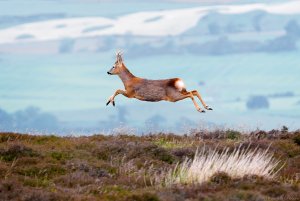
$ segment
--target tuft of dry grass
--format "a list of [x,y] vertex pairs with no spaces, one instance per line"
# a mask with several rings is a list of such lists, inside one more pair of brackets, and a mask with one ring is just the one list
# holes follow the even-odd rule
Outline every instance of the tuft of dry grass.
[[255,175],[264,177],[268,179],[273,179],[279,171],[283,166],[278,168],[279,163],[280,165],[280,160],[274,158],[273,154],[268,152],[270,149],[262,150],[258,149],[250,150],[248,146],[248,148],[244,149],[239,146],[229,153],[229,148],[225,148],[220,152],[216,149],[208,149],[204,147],[197,151],[193,159],[186,159],[183,163],[179,164],[167,174],[165,179],[163,181],[167,187],[174,184],[193,184],[198,183],[200,184],[210,180],[211,177],[217,173],[226,173],[229,177],[236,178],[241,178],[246,175]]

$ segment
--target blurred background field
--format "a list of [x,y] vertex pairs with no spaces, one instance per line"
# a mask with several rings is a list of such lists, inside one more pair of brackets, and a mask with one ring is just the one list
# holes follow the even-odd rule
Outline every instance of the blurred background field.
[[[63,134],[68,133],[81,133],[110,132],[114,129],[122,128],[137,133],[159,131],[171,131],[179,133],[193,127],[209,128],[224,127],[246,130],[279,128],[284,124],[292,130],[298,129],[300,124],[300,52],[299,48],[300,28],[300,1],[216,1],[208,3],[207,1],[114,1],[80,0],[72,1],[68,0],[22,1],[0,1],[0,131],[38,132]],[[114,56],[116,49],[123,49],[126,66],[137,76],[153,79],[180,77],[184,80],[189,90],[197,89],[215,111],[204,114],[197,113],[189,99],[174,104],[165,102],[153,103],[139,101],[118,96],[115,108],[105,106],[107,99],[115,90],[123,87],[118,77],[108,76],[106,73],[115,60]]]

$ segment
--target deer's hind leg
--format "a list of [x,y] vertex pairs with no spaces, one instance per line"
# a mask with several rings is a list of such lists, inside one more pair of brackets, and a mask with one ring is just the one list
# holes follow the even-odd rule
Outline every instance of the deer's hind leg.
[[202,98],[197,90],[194,90],[190,92],[193,94],[193,95],[198,97],[198,98],[201,102],[205,109],[209,110],[213,110],[211,107],[206,104]]
[[197,103],[194,98],[194,96],[192,92],[189,92],[185,90],[179,91],[174,90],[171,94],[173,95],[169,96],[169,101],[175,102],[178,101],[188,98],[191,98],[192,102],[193,100],[194,105],[199,112],[203,113],[206,111],[202,109],[201,109]]

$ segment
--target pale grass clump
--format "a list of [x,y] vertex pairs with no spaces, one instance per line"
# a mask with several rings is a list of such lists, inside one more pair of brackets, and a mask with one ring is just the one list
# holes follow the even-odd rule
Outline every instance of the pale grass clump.
[[229,148],[226,148],[218,152],[217,149],[208,149],[204,147],[200,150],[197,150],[193,160],[187,159],[181,164],[177,164],[175,168],[169,171],[161,181],[161,185],[168,186],[174,184],[189,184],[202,183],[208,181],[215,174],[219,172],[223,172],[227,174],[233,178],[241,178],[246,175],[254,175],[261,176],[268,179],[273,179],[281,168],[281,167],[276,170],[280,162],[279,160],[275,159],[268,149],[264,150],[257,149],[251,150],[248,148],[244,149],[239,146],[229,153]]

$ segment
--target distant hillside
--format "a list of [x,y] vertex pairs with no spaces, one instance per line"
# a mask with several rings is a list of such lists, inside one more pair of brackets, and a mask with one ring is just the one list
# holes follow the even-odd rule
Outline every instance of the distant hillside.
[[220,35],[224,34],[245,33],[251,33],[256,32],[260,33],[267,32],[276,32],[284,29],[286,25],[289,21],[296,20],[300,20],[300,14],[279,14],[269,13],[263,10],[256,10],[243,13],[229,14],[223,14],[215,11],[211,11],[204,17],[200,19],[196,25],[185,32],[184,35]]

